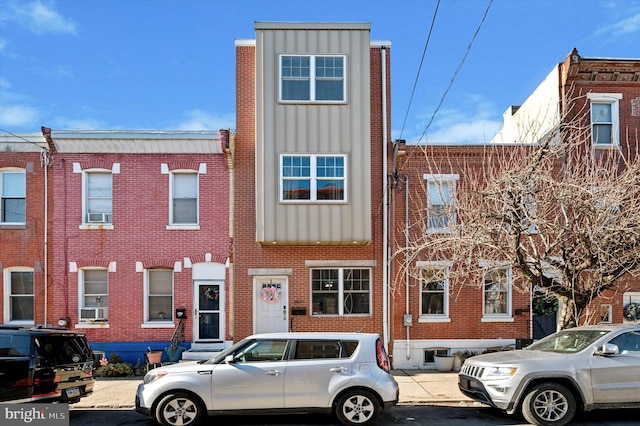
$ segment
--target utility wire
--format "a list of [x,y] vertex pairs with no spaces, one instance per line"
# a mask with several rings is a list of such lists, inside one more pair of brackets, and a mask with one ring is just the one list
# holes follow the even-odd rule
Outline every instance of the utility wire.
[[493,2],[493,0],[490,0],[488,5],[485,11],[481,21],[470,42],[468,46],[461,62],[452,77],[447,88],[443,94],[437,107],[433,113],[428,124],[426,125],[424,130],[417,142],[419,143],[426,134],[428,129],[433,122],[435,117],[443,103],[445,98],[453,84],[464,63],[479,32],[484,23]]
[[414,94],[415,94],[416,88],[419,78],[424,61],[424,60],[429,43],[435,23],[440,3],[440,0],[438,0],[434,13],[428,35],[424,48],[420,64],[415,80],[413,88],[411,94],[407,109],[402,126],[399,139],[402,139],[402,135],[404,130],[409,113]]
[[15,134],[11,132],[0,128],[0,132],[3,132],[14,137],[22,140],[26,142],[27,143],[35,145],[39,147],[48,151],[48,148],[41,145],[35,142],[29,140],[19,135]]

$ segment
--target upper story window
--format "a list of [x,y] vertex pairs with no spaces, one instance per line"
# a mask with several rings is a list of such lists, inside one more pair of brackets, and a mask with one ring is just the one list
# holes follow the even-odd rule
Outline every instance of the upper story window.
[[335,269],[313,269],[311,278],[312,296],[312,315],[347,315],[370,314],[371,298],[371,269],[351,269],[337,268]]
[[152,322],[173,321],[173,270],[158,268],[156,269],[147,269],[147,275],[146,298],[146,321]]
[[171,172],[171,196],[170,223],[173,225],[194,225],[198,224],[198,173],[191,171],[186,172]]
[[312,202],[319,201],[346,201],[346,156],[342,155],[281,155],[281,201],[308,201]]
[[85,174],[85,207],[84,222],[88,224],[112,224],[112,173],[109,171],[87,171]]
[[0,171],[0,224],[26,224],[26,175],[24,170],[20,169],[4,169]]
[[421,291],[420,310],[421,316],[430,317],[434,316],[441,317],[448,317],[448,295],[449,293],[448,266],[442,265],[434,264],[427,267],[421,268],[421,272],[420,276],[421,282]]
[[422,177],[426,180],[427,200],[427,232],[448,232],[451,226],[456,223],[455,204],[456,182],[460,176],[456,174],[439,174],[435,175],[431,174],[426,174]]
[[617,146],[620,144],[619,119],[619,100],[623,98],[621,94],[603,93],[588,93],[587,96],[590,102],[590,112],[592,143],[597,147],[606,147]]
[[280,94],[281,101],[334,102],[345,102],[345,67],[346,57],[341,55],[280,55],[280,73],[281,77]]
[[511,316],[511,266],[488,265],[485,270],[483,277],[483,316]]
[[108,321],[108,269],[100,269],[82,269],[80,272],[80,318],[80,322],[97,321]]
[[34,320],[34,274],[32,269],[5,269],[4,276],[4,293],[6,296],[4,299],[4,317],[6,322],[16,322],[33,324]]

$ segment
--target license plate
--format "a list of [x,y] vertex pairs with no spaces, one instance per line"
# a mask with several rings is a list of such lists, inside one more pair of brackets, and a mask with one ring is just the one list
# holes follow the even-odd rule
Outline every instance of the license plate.
[[68,398],[72,398],[80,396],[80,391],[78,387],[74,387],[66,389],[66,395]]

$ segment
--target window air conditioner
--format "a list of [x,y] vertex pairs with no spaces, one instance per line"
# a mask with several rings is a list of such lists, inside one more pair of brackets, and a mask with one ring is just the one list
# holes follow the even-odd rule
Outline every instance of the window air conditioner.
[[89,213],[88,216],[88,222],[93,223],[103,223],[107,222],[108,214],[106,213]]
[[99,320],[106,320],[107,308],[81,308],[80,319],[83,320],[88,321]]

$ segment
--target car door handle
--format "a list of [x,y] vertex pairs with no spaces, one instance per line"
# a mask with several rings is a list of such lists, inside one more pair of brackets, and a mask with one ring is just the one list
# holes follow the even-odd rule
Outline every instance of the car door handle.
[[270,370],[265,372],[265,375],[276,376],[277,376],[283,373],[279,370]]
[[212,371],[208,370],[205,370],[201,371],[196,372],[200,375],[211,375],[212,373]]
[[342,367],[335,367],[330,369],[330,372],[336,372],[343,373],[348,372],[348,369],[344,367],[340,366]]

